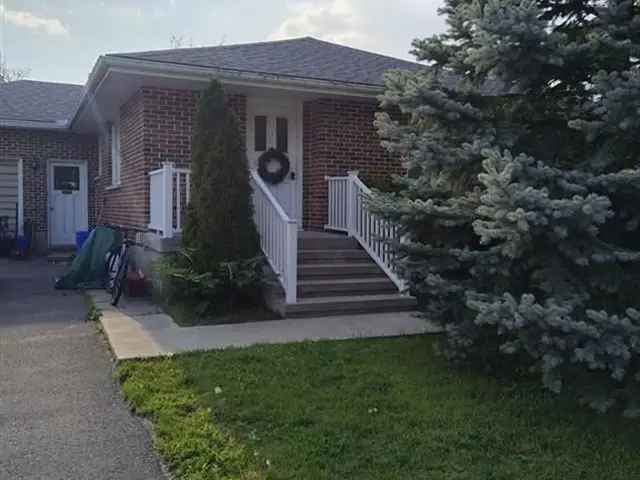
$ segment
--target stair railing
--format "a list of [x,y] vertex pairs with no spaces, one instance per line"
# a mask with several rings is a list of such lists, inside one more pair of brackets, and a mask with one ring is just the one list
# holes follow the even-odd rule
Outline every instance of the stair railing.
[[293,304],[297,302],[297,260],[298,238],[298,226],[296,220],[290,218],[259,175],[253,168],[250,172],[253,192],[255,221],[260,237],[261,247],[271,267],[276,274],[285,292],[285,299],[287,304]]
[[349,232],[349,224],[348,213],[350,210],[347,206],[348,199],[352,196],[349,195],[350,181],[350,177],[332,176],[324,177],[328,183],[328,222],[325,226],[325,229],[337,231]]
[[396,254],[389,245],[400,240],[399,227],[391,222],[370,211],[366,201],[367,197],[371,195],[371,190],[359,179],[357,171],[349,171],[347,176],[330,176],[326,177],[328,184],[328,222],[325,229],[343,231],[355,238],[376,263],[394,283],[400,291],[404,291],[407,286],[398,274],[395,264]]

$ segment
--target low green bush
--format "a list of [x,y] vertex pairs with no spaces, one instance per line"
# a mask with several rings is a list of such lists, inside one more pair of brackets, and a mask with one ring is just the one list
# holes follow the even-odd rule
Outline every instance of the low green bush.
[[182,302],[192,305],[196,314],[201,315],[213,315],[231,311],[240,306],[258,304],[261,293],[263,257],[257,256],[249,259],[219,263],[217,268],[212,271],[200,272],[197,267],[194,252],[188,249],[183,249],[174,255],[160,261],[156,267],[162,280],[162,295],[165,302]]

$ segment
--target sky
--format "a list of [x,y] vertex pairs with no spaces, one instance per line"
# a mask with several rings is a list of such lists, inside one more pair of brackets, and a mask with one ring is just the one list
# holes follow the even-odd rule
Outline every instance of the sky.
[[413,59],[409,53],[413,38],[423,38],[444,31],[444,20],[436,13],[443,0],[103,0],[0,0],[0,50],[10,68],[29,69],[29,79],[84,84],[99,54],[171,48],[174,37],[183,47],[221,45],[309,36],[406,59]]

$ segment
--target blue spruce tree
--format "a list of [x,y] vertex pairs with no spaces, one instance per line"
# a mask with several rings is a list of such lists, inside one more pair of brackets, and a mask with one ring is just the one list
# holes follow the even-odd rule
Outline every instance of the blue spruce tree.
[[640,228],[640,6],[630,0],[577,1],[553,0],[447,0],[444,10],[449,28],[446,34],[414,41],[414,56],[427,64],[421,73],[389,72],[380,106],[400,109],[405,121],[395,121],[386,113],[378,113],[376,124],[386,149],[404,159],[408,174],[397,178],[401,193],[375,195],[372,208],[401,225],[406,238],[399,246],[399,267],[424,306],[425,317],[440,323],[446,331],[442,349],[452,361],[481,361],[489,365],[525,365],[540,374],[545,386],[553,391],[570,390],[599,411],[620,405],[628,415],[640,415]]

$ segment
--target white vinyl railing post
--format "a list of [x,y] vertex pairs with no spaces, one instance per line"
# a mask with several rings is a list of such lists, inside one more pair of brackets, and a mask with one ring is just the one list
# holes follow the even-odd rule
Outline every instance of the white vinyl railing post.
[[176,198],[176,230],[181,231],[182,222],[181,221],[182,200],[181,197],[181,171],[178,169],[176,169],[176,179],[175,183],[176,193],[175,200]]
[[297,302],[297,273],[298,227],[297,223],[287,223],[286,260],[286,279],[287,283],[286,294],[286,302],[289,304],[293,304]]
[[162,203],[163,207],[162,222],[162,234],[163,238],[172,238],[174,233],[173,224],[173,171],[174,167],[172,162],[165,162],[163,165],[163,174]]
[[357,191],[355,187],[355,179],[358,178],[359,171],[348,171],[348,175],[346,199],[346,217],[347,231],[349,238],[355,235],[356,228],[355,224],[356,216],[355,202]]

